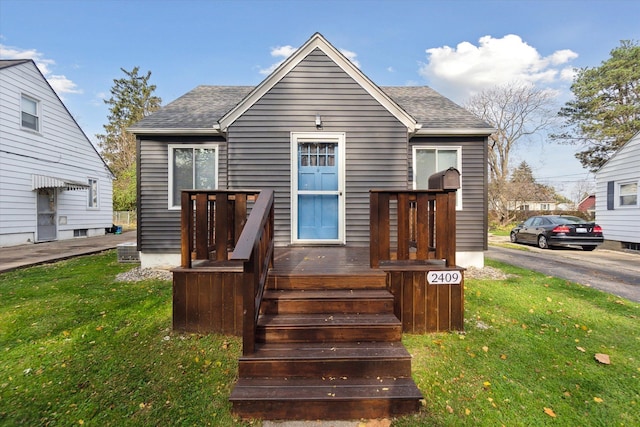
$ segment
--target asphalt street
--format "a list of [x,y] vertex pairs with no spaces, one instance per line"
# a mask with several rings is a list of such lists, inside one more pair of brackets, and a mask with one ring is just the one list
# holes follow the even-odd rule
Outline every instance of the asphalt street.
[[592,252],[586,252],[579,249],[572,249],[561,248],[549,250],[544,250],[528,246],[522,246],[526,250],[508,248],[491,244],[486,254],[487,258],[536,271],[548,275],[562,278],[607,292],[633,301],[640,302],[640,254],[602,249],[597,249]]

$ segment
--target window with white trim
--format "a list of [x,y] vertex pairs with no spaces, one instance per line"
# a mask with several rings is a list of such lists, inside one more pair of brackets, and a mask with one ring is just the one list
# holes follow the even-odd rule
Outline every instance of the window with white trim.
[[26,129],[32,130],[38,132],[40,131],[40,105],[39,101],[31,97],[27,96],[23,94],[21,97],[21,128]]
[[618,186],[618,205],[621,207],[638,207],[638,181],[634,182],[620,183]]
[[87,207],[91,209],[96,209],[99,207],[98,202],[98,179],[88,178],[88,202]]
[[[462,148],[459,146],[449,147],[451,146],[413,146],[413,189],[428,189],[428,177],[435,173],[447,169],[452,166],[461,172],[461,156]],[[456,198],[456,210],[462,209],[462,187],[457,191]]]
[[189,145],[177,144],[169,144],[168,160],[169,164],[168,197],[168,205],[169,209],[179,209],[181,206],[181,190],[192,189],[212,190],[217,189],[218,183],[218,145],[212,144]]

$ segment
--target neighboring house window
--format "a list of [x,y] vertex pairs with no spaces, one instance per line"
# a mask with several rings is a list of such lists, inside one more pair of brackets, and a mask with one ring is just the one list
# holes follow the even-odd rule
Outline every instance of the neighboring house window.
[[95,209],[99,207],[98,202],[98,180],[96,179],[89,178],[88,181],[89,186],[88,191],[88,208],[93,208]]
[[629,206],[633,207],[638,206],[638,182],[633,182],[631,183],[620,183],[618,192],[619,196],[618,201],[620,206]]
[[[428,189],[428,177],[435,173],[447,169],[452,166],[461,172],[461,147],[423,146],[413,146],[413,177],[414,175],[413,185],[414,189]],[[457,191],[456,198],[456,209],[462,209],[462,187]]]
[[29,97],[25,95],[22,95],[21,100],[21,126],[26,129],[29,129],[35,131],[39,131],[40,127],[39,106],[39,102],[33,98]]
[[542,203],[541,206],[541,210],[550,210],[550,205],[545,203]]
[[218,150],[218,145],[179,145],[169,145],[169,189],[168,187],[169,208],[180,208],[181,204],[181,190],[190,189],[194,189],[213,190],[217,188]]

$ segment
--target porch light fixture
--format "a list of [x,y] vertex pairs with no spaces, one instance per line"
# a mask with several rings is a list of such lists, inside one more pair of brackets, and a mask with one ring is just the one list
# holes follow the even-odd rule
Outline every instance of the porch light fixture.
[[319,113],[317,113],[315,119],[315,124],[317,129],[321,129],[322,127],[322,121],[321,117]]

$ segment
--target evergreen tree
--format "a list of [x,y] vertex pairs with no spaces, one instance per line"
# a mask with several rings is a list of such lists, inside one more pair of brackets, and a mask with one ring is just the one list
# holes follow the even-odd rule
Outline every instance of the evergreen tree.
[[609,58],[598,67],[580,69],[571,87],[574,97],[561,108],[559,115],[565,119],[566,132],[558,135],[553,135],[554,139],[568,143],[581,145],[585,148],[576,154],[582,165],[593,172],[597,171],[612,155],[640,129],[640,46],[637,42],[622,41],[620,46],[612,50]]
[[127,128],[160,108],[161,104],[161,99],[153,94],[157,86],[149,84],[151,70],[144,75],[139,75],[139,67],[135,66],[131,72],[121,68],[126,77],[114,80],[110,98],[104,101],[109,107],[108,123],[104,126],[105,134],[97,135],[102,155],[116,177],[113,188],[114,194],[114,210],[130,210],[135,209],[136,201],[136,141],[134,135],[127,132]]

